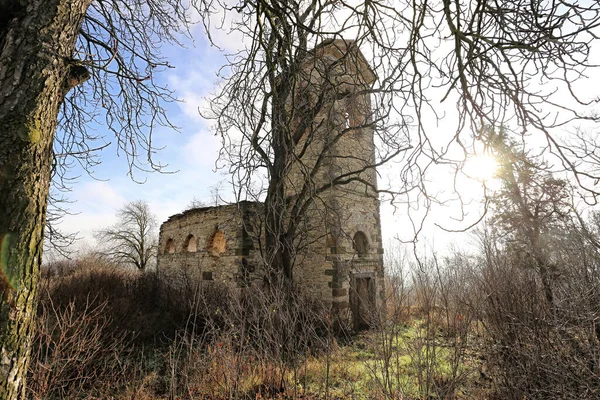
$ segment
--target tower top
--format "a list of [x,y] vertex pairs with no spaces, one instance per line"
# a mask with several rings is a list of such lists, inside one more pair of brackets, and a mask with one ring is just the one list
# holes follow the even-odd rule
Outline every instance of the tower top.
[[308,52],[306,59],[303,63],[308,68],[318,62],[324,63],[327,68],[332,68],[339,71],[334,74],[352,76],[358,80],[353,83],[366,86],[370,86],[377,80],[377,76],[370,66],[368,62],[354,40],[338,39],[327,39],[316,46]]

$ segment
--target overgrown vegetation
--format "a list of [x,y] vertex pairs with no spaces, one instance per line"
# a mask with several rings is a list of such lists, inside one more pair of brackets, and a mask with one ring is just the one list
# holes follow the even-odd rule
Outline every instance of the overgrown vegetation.
[[[28,387],[30,398],[200,399],[525,399],[595,399],[600,394],[598,355],[600,336],[599,265],[597,215],[591,215],[587,224],[583,218],[561,218],[560,231],[548,228],[540,245],[548,267],[545,283],[538,265],[530,263],[513,239],[507,245],[499,227],[479,229],[480,248],[468,254],[458,251],[444,257],[435,255],[415,261],[399,245],[387,252],[387,296],[385,304],[380,306],[374,319],[381,322],[371,330],[359,333],[335,330],[327,309],[295,292],[291,294],[286,290],[249,288],[232,290],[215,284],[200,286],[188,281],[175,287],[167,285],[151,272],[129,271],[91,254],[75,262],[52,265],[44,277]],[[547,301],[548,288],[552,293],[552,302]]]

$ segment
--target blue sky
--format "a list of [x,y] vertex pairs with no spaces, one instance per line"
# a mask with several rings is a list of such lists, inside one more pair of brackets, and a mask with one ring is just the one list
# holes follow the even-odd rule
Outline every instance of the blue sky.
[[[227,183],[226,171],[216,170],[215,166],[220,146],[220,139],[211,132],[209,123],[202,118],[198,111],[204,104],[213,91],[218,78],[217,73],[224,61],[224,52],[233,50],[241,43],[240,39],[223,34],[213,37],[222,49],[210,46],[200,26],[193,30],[194,42],[185,42],[185,48],[176,46],[166,47],[164,54],[175,68],[166,71],[160,75],[160,83],[166,83],[182,101],[168,105],[168,117],[179,128],[179,132],[163,128],[156,129],[154,139],[157,147],[165,147],[155,156],[155,161],[168,165],[165,169],[166,173],[135,173],[135,182],[128,174],[127,160],[122,156],[118,156],[115,147],[111,145],[101,152],[102,163],[94,168],[93,178],[77,168],[71,174],[79,177],[68,196],[73,202],[69,208],[72,215],[67,215],[59,227],[66,232],[78,232],[81,238],[76,247],[85,251],[95,245],[93,232],[116,222],[115,213],[124,203],[139,199],[147,200],[160,223],[172,215],[181,212],[194,198],[212,204],[211,189],[218,185],[222,187],[223,197],[231,199],[230,187]],[[384,206],[383,229],[387,240],[402,232],[406,233],[403,237],[408,238],[412,229],[404,218],[407,209],[401,207],[397,210]],[[431,231],[427,240],[433,243]],[[106,141],[113,140],[108,132]],[[101,132],[103,127],[96,128]]]
[[[81,239],[75,247],[84,251],[95,246],[94,231],[116,223],[115,213],[126,202],[140,199],[147,200],[160,224],[170,216],[183,211],[194,198],[212,204],[211,189],[220,184],[224,198],[233,199],[225,170],[216,170],[215,166],[220,146],[220,139],[211,132],[209,123],[202,118],[198,111],[214,90],[218,71],[224,62],[224,52],[231,51],[241,44],[241,39],[221,33],[213,37],[222,49],[213,48],[206,39],[200,25],[193,30],[194,42],[185,42],[185,48],[174,46],[165,48],[164,54],[175,68],[166,71],[160,75],[160,83],[166,83],[182,101],[168,105],[168,116],[173,123],[180,128],[179,132],[163,128],[156,129],[154,140],[157,147],[165,147],[155,156],[155,161],[168,165],[165,169],[166,173],[136,173],[134,182],[128,174],[127,160],[123,156],[119,157],[114,146],[110,146],[101,153],[102,164],[94,168],[93,178],[78,169],[71,174],[78,175],[79,179],[68,196],[73,202],[69,208],[72,215],[67,215],[59,227],[66,232],[78,232]],[[478,208],[469,213],[467,221],[457,221],[462,211],[456,207],[441,205],[434,207],[426,222],[420,242],[438,249],[447,247],[452,241],[451,236],[434,227],[434,222],[446,222],[449,228],[464,227],[479,216]],[[414,228],[407,217],[409,207],[414,217],[425,211],[422,206],[402,204],[397,208],[382,204],[382,225],[385,243],[398,236],[404,239],[411,239]],[[443,178],[431,183],[434,192],[451,191],[450,180]],[[387,174],[393,174],[395,166],[391,166],[381,170],[383,180],[387,180]],[[458,238],[459,242],[470,239],[464,235]],[[473,188],[479,187],[478,182],[472,182]],[[106,141],[113,140],[108,133]]]
[[[182,211],[194,198],[209,202],[210,189],[225,179],[221,172],[215,170],[215,163],[221,141],[210,132],[208,124],[199,116],[198,109],[206,96],[210,94],[217,79],[216,72],[223,62],[222,52],[210,46],[199,27],[194,29],[194,42],[185,42],[186,47],[170,46],[165,48],[164,54],[175,68],[164,71],[159,77],[159,84],[167,84],[182,102],[168,104],[167,113],[172,123],[180,128],[179,132],[160,127],[155,131],[153,139],[156,147],[163,148],[155,157],[155,161],[167,165],[164,173],[135,173],[135,180],[145,183],[137,183],[128,176],[127,158],[118,155],[113,144],[101,152],[102,163],[94,168],[93,178],[78,168],[71,172],[71,176],[79,176],[67,198],[74,202],[68,207],[72,214],[65,217],[60,228],[66,232],[78,232],[82,238],[78,246],[87,247],[94,244],[93,231],[116,222],[115,213],[124,203],[138,199],[146,199],[160,222],[166,220],[168,216]],[[113,140],[108,132],[105,141]],[[103,127],[98,125],[97,129],[101,134]]]

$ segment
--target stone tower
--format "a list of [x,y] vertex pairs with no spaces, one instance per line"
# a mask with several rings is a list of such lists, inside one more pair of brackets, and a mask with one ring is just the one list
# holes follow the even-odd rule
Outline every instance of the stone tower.
[[[308,205],[297,242],[299,248],[294,267],[294,281],[305,292],[331,306],[332,314],[343,320],[352,321],[356,329],[371,324],[376,306],[383,304],[384,292],[381,233],[375,164],[374,126],[372,119],[370,92],[376,77],[365,58],[354,42],[336,39],[321,43],[306,55],[299,72],[296,95],[289,100],[289,112],[297,117],[291,128],[303,127],[303,133],[296,143],[296,158],[285,181],[286,195],[291,204],[298,198]],[[200,208],[172,216],[161,226],[158,265],[162,275],[194,277],[198,280],[230,282],[237,286],[262,285],[265,272],[260,270],[261,254],[257,243],[262,236],[261,227],[262,204],[245,202],[225,206]]]
[[381,226],[380,222],[375,161],[374,126],[372,116],[370,93],[376,77],[363,55],[353,41],[329,40],[314,48],[303,64],[300,93],[302,98],[295,103],[309,110],[320,101],[324,105],[318,106],[311,125],[298,144],[299,161],[290,174],[288,195],[293,195],[310,180],[310,189],[316,198],[307,216],[308,240],[312,240],[300,258],[300,263],[295,269],[296,280],[309,287],[318,297],[332,303],[332,313],[343,318],[351,317],[356,328],[369,324],[377,304],[383,301],[384,293]]

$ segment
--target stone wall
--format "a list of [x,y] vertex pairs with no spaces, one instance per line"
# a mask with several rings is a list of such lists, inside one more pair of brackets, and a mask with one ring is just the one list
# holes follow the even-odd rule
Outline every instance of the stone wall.
[[289,185],[291,194],[298,194],[298,189],[307,183],[307,176],[319,162],[318,172],[310,177],[310,189],[313,193],[312,204],[307,213],[308,240],[304,254],[295,270],[296,279],[307,287],[320,298],[331,304],[337,315],[358,311],[351,309],[352,303],[356,301],[356,282],[369,282],[369,300],[374,308],[384,300],[382,243],[375,163],[374,128],[371,122],[371,106],[369,91],[375,77],[361,53],[350,41],[334,40],[317,49],[304,67],[309,77],[307,101],[310,105],[319,95],[310,92],[328,90],[330,93],[319,93],[322,97],[330,99],[315,117],[299,144],[303,156],[290,172]]
[[164,278],[177,281],[188,279],[193,282],[204,281],[212,281],[235,282],[239,287],[262,277],[258,275],[256,266],[260,264],[259,255],[253,234],[255,227],[254,222],[260,203],[243,202],[238,204],[194,209],[172,216],[161,226],[159,240],[158,270]]

